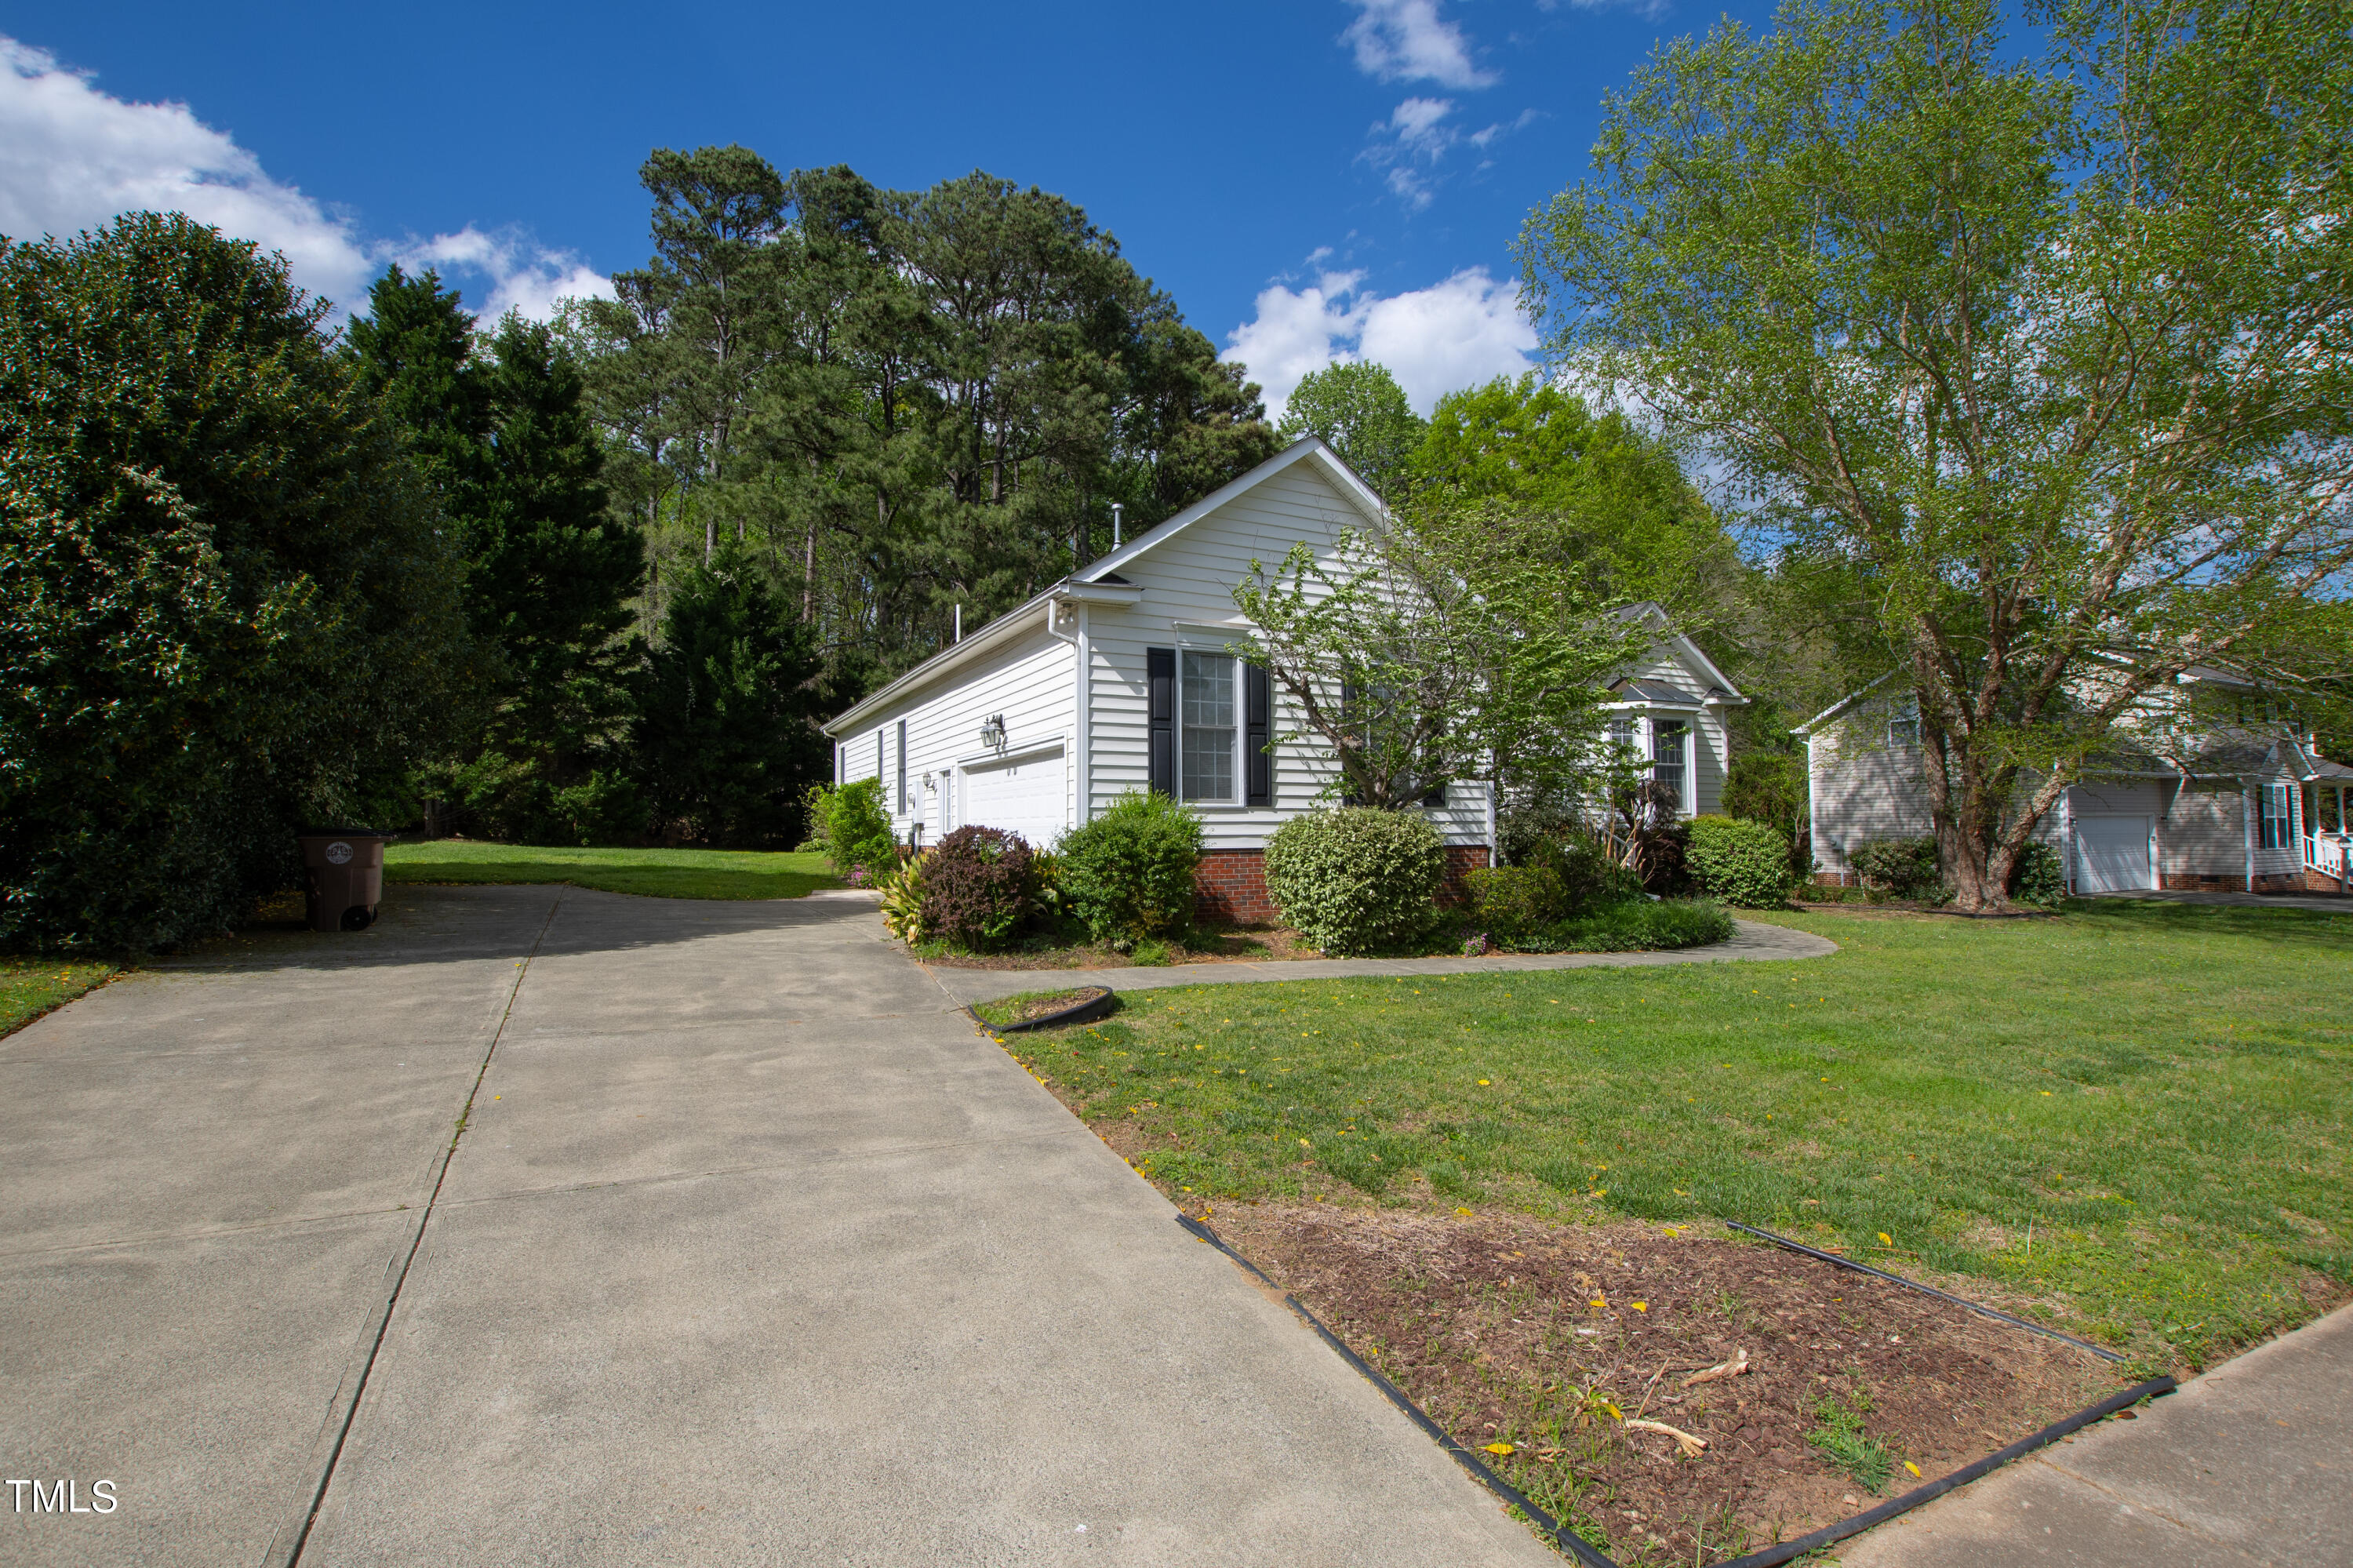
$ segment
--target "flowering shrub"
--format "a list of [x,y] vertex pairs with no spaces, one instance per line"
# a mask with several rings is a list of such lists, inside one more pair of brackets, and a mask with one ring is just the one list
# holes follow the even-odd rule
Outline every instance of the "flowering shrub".
[[2053,908],[2065,899],[2063,872],[2059,855],[2049,844],[2037,841],[2027,843],[2014,870],[2011,895],[2020,902]]
[[1547,864],[1475,869],[1466,873],[1463,879],[1469,894],[1469,913],[1474,925],[1495,935],[1514,934],[1559,919],[1566,910],[1560,874]]
[[1936,841],[1931,837],[1872,840],[1852,848],[1848,857],[1865,887],[1883,891],[1902,898],[1938,902],[1950,895],[1941,881]]

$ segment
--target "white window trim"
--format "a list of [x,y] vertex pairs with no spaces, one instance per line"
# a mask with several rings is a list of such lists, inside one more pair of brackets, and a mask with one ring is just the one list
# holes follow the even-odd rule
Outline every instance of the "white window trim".
[[[1179,800],[1183,805],[1215,811],[1248,810],[1244,751],[1247,718],[1241,676],[1242,663],[1224,644],[1188,644],[1180,637],[1177,658],[1174,744],[1176,779]],[[1234,793],[1229,798],[1185,798],[1184,790],[1187,724],[1183,713],[1184,658],[1189,653],[1197,657],[1227,659],[1228,678],[1234,721],[1229,752]]]

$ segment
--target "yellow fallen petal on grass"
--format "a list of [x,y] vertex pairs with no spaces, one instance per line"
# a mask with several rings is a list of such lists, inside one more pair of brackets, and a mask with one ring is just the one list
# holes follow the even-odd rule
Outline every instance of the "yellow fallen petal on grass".
[[1630,1304],[1632,1309],[1641,1312],[1647,1312],[1647,1302],[1638,1300]]
[[1480,1086],[1490,1086],[1490,1080],[1482,1078],[1476,1081]]
[[1473,1212],[1470,1208],[1458,1206],[1455,1210],[1457,1216],[1470,1217]]
[[1891,1236],[1887,1232],[1877,1233],[1877,1237],[1882,1245],[1892,1249],[1894,1244]]
[[1508,1456],[1515,1452],[1515,1446],[1506,1442],[1497,1442],[1483,1446],[1485,1452],[1501,1457]]
[[1923,1473],[1915,1463],[1905,1461],[1903,1467],[1915,1478],[1921,1478]]

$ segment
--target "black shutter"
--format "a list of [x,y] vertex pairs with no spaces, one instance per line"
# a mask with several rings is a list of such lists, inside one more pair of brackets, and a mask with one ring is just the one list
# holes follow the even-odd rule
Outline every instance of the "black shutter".
[[1272,804],[1271,739],[1271,695],[1270,672],[1261,664],[1243,664],[1246,770],[1246,804],[1251,807],[1269,807]]
[[1147,648],[1147,675],[1149,715],[1148,750],[1148,788],[1173,798],[1176,793],[1175,716],[1176,700],[1176,651],[1172,648]]

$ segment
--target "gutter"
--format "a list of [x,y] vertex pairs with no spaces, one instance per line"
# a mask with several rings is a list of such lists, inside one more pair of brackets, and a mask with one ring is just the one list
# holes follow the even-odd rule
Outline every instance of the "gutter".
[[1064,580],[926,660],[883,687],[818,726],[821,733],[836,739],[864,726],[865,721],[943,676],[966,660],[1034,626],[1029,616],[1039,607],[1060,601],[1130,604],[1142,599],[1145,589],[1138,585],[1111,585]]

